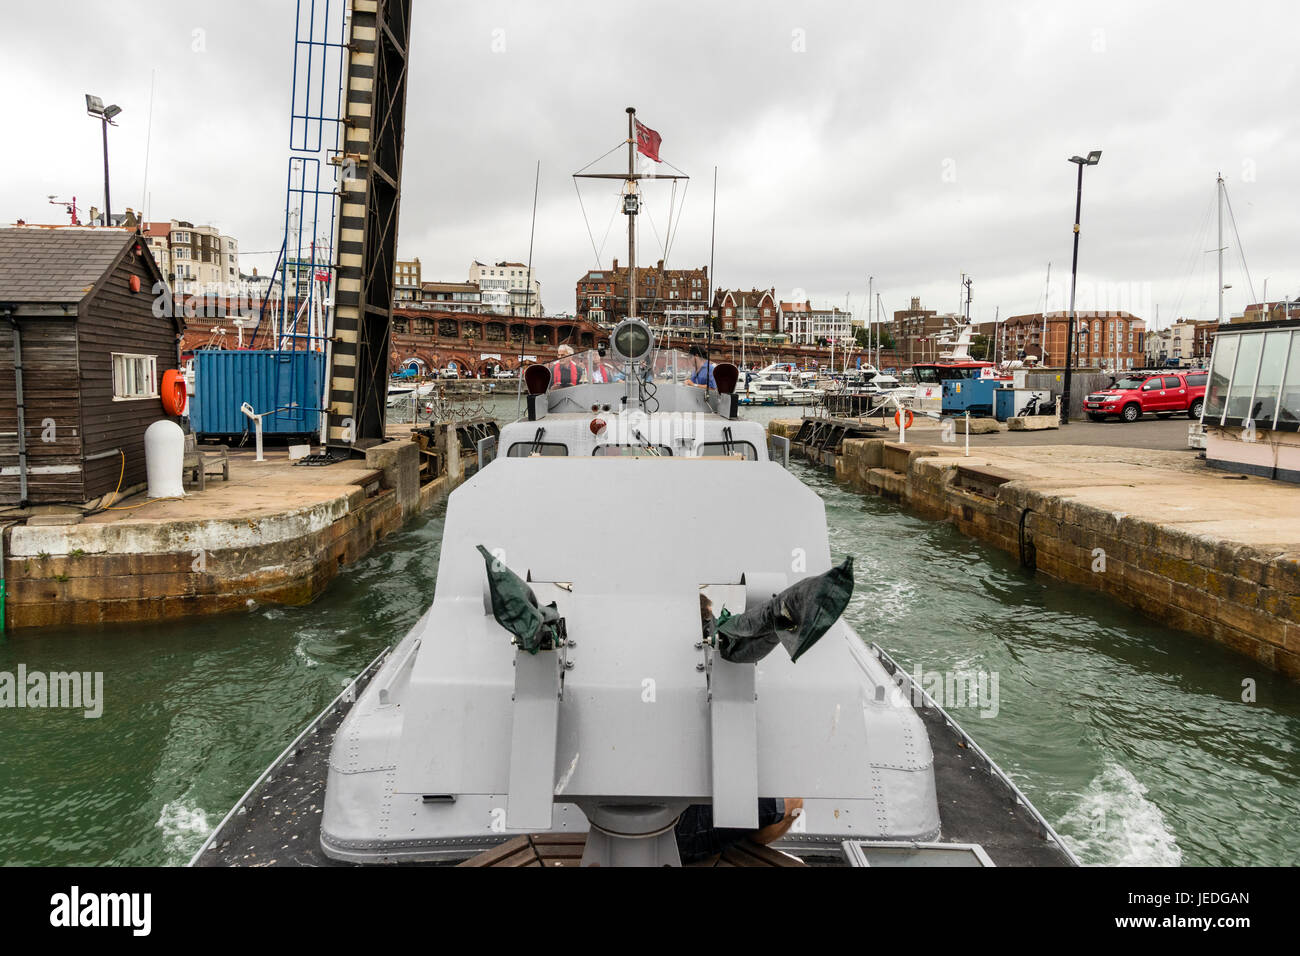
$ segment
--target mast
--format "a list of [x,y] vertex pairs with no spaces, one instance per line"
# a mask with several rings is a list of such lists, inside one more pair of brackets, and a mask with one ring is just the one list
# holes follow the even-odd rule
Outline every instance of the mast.
[[[876,315],[873,284],[874,284],[874,277],[869,275],[869,287],[868,304],[870,312],[870,321],[869,326],[874,328],[876,321]],[[868,354],[869,364],[878,369],[879,369],[879,330],[875,329],[876,353],[876,360],[872,363],[871,358],[872,353],[871,348],[872,341],[869,327],[868,348]]]
[[628,318],[636,318],[636,297],[635,220],[638,210],[639,198],[636,185],[635,162],[636,141],[634,125],[635,121],[635,107],[628,107],[626,111],[628,115],[628,176],[624,201],[624,211],[628,218],[629,295],[628,304]]
[[1216,181],[1217,217],[1218,240],[1216,244],[1217,248],[1218,276],[1217,305],[1217,320],[1220,325],[1223,321],[1223,254],[1224,250],[1223,241],[1223,180],[1220,172]]
[[637,173],[635,157],[637,150],[635,107],[627,107],[628,120],[627,144],[628,152],[627,173],[613,173],[585,172],[586,167],[573,174],[574,179],[622,180],[625,184],[623,196],[623,212],[628,218],[628,299],[627,318],[635,318],[637,314],[637,295],[635,217],[639,213],[640,201],[637,181],[643,179],[664,179],[668,180],[689,179],[687,174]]
[[1047,268],[1047,275],[1045,289],[1042,317],[1043,322],[1042,333],[1040,341],[1040,361],[1046,366],[1048,332],[1047,311],[1047,307],[1050,294],[1050,276],[1051,264],[1049,260]]

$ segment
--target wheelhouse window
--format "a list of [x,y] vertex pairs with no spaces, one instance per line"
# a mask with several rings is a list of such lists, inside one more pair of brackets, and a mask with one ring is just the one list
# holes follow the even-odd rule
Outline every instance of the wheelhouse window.
[[668,446],[658,445],[614,444],[599,444],[594,447],[592,454],[597,457],[672,457],[672,451]]
[[507,452],[507,457],[564,457],[568,455],[567,445],[560,443],[532,442],[516,442],[511,445]]
[[138,400],[158,397],[156,356],[112,353],[114,400]]
[[746,441],[734,441],[730,442],[704,442],[700,447],[700,457],[740,457],[746,460],[754,461],[758,459],[757,452],[753,445]]

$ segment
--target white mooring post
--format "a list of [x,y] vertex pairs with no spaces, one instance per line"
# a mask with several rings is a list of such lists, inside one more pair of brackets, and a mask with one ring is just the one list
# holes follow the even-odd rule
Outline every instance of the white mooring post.
[[256,456],[255,460],[258,462],[264,462],[263,451],[263,442],[262,421],[263,415],[255,413],[252,406],[246,402],[241,405],[241,412],[253,421],[255,429]]
[[969,443],[970,431],[969,427],[970,421],[970,414],[968,408],[965,412],[965,457],[969,457]]

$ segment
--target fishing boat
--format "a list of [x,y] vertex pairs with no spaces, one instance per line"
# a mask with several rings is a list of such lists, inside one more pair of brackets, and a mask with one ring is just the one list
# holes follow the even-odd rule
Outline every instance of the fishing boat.
[[[832,554],[823,501],[774,457],[763,426],[739,417],[738,369],[722,362],[697,386],[700,358],[656,348],[653,330],[636,315],[636,289],[605,346],[525,369],[526,411],[500,432],[498,453],[449,496],[433,601],[416,625],[363,671],[251,787],[193,858],[194,865],[461,863],[472,865],[676,865],[700,854],[683,850],[687,835],[703,833],[723,848],[694,862],[751,865],[1069,865],[1078,862],[1041,814],[922,684],[843,618],[855,586],[870,595],[881,582],[854,579],[852,560]],[[626,191],[631,252],[640,175],[632,151],[646,140],[629,109]],[[773,806],[787,830],[772,844],[755,840]]]

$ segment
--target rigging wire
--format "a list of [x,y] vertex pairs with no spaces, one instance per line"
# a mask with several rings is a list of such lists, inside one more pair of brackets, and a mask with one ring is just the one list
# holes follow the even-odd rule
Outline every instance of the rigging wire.
[[622,139],[615,146],[580,169],[573,175],[576,176],[584,172],[596,163],[600,161],[615,151],[622,148],[627,145],[628,139]]
[[583,202],[576,176],[573,180],[580,207],[589,236],[595,258],[595,263],[597,270],[602,268],[601,254],[605,245],[607,244],[612,225],[619,211],[621,194],[616,199],[604,234],[599,248],[595,245],[594,236],[591,230],[590,221]]
[[1224,197],[1227,203],[1230,221],[1232,225],[1234,237],[1236,239],[1239,254],[1250,292],[1252,303],[1255,299],[1255,293],[1253,288],[1253,284],[1245,258],[1244,251],[1237,229],[1237,225],[1232,208],[1231,201],[1225,186],[1223,190]]
[[597,268],[600,269],[600,257],[594,239],[594,235],[591,231],[589,218],[585,210],[585,205],[582,200],[576,177],[573,180],[575,190],[590,239]]
[[1204,244],[1208,239],[1208,231],[1214,208],[1215,200],[1213,197],[1207,200],[1200,222],[1185,260],[1186,266],[1180,271],[1183,276],[1182,285],[1175,301],[1174,312],[1175,317],[1179,314],[1193,275],[1197,270],[1198,263],[1203,263]]

